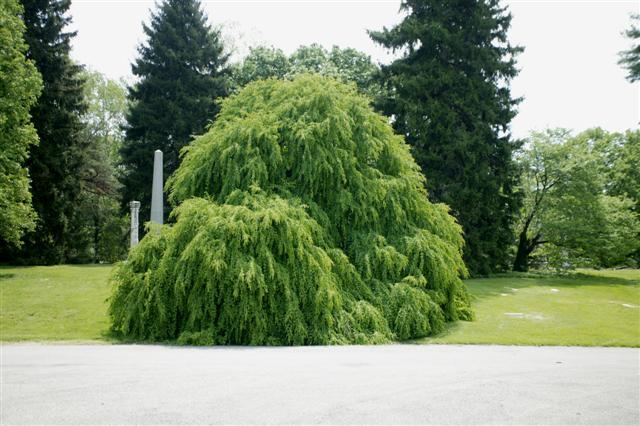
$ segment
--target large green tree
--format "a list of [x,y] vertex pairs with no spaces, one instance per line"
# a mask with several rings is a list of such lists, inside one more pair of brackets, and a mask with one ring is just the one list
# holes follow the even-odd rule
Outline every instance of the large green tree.
[[139,47],[139,56],[131,68],[139,81],[129,89],[129,98],[132,104],[127,117],[126,136],[121,151],[124,170],[122,178],[122,203],[125,208],[131,200],[141,201],[141,219],[145,221],[149,219],[153,165],[153,152],[159,148],[164,154],[164,172],[166,177],[175,171],[179,164],[179,152],[189,141],[192,136],[203,133],[207,125],[214,119],[218,111],[217,98],[226,96],[228,89],[228,69],[226,65],[228,57],[224,50],[219,32],[211,28],[198,0],[168,0],[162,2],[152,16],[150,26],[144,25],[147,42]]
[[[588,130],[574,137],[567,131],[560,128],[532,134],[520,159],[523,172],[521,183],[524,199],[522,214],[518,228],[518,247],[513,269],[519,271],[527,271],[533,257],[538,265],[559,268],[579,266],[611,267],[631,261],[634,252],[640,248],[640,218],[634,208],[637,202],[626,188],[637,189],[631,179],[619,177],[627,171],[621,165],[620,152],[627,152],[630,145],[637,141],[637,134],[611,134],[599,129]],[[635,166],[640,167],[636,157]]]
[[383,75],[389,87],[389,97],[381,105],[382,111],[393,117],[396,130],[405,136],[427,179],[427,187],[433,200],[448,204],[463,227],[466,241],[465,259],[472,273],[487,273],[508,267],[508,252],[513,236],[512,225],[520,202],[515,190],[518,174],[511,155],[519,144],[511,138],[509,125],[516,112],[515,108],[519,100],[512,97],[509,87],[510,80],[517,75],[515,60],[521,48],[512,46],[506,39],[512,16],[495,0],[458,0],[443,2],[435,0],[409,0],[401,2],[401,10],[407,15],[396,27],[370,32],[371,39],[385,47],[401,53],[401,57],[383,68]]
[[81,67],[73,63],[69,55],[71,47],[70,42],[75,33],[64,31],[71,18],[66,14],[70,5],[70,0],[23,0],[23,17],[26,28],[25,39],[28,45],[27,57],[34,62],[43,79],[43,91],[37,102],[31,109],[32,120],[39,137],[39,144],[31,146],[27,164],[32,182],[33,206],[38,216],[35,230],[26,234],[22,251],[10,253],[11,260],[33,263],[59,263],[66,260],[73,237],[70,232],[70,225],[81,189],[80,180],[80,171],[83,165],[86,147],[85,142],[80,136],[83,127],[80,118],[85,109],[83,97],[83,82],[79,75]]
[[38,142],[37,134],[31,122],[30,109],[37,99],[42,87],[41,77],[32,61],[26,59],[27,46],[23,38],[25,27],[21,18],[22,6],[15,0],[0,0],[0,65],[0,239],[15,246],[21,244],[21,238],[25,231],[33,230],[35,226],[35,213],[32,209],[29,176],[25,164],[30,146]]
[[115,286],[109,307],[114,329],[129,338],[148,340],[175,340],[185,343],[228,344],[306,344],[375,343],[420,337],[441,331],[447,321],[471,318],[467,294],[461,279],[466,270],[462,258],[462,231],[444,205],[429,203],[424,187],[424,179],[401,136],[395,135],[385,116],[373,112],[367,99],[357,93],[355,87],[328,78],[306,75],[290,80],[255,81],[223,102],[219,117],[207,133],[196,138],[186,149],[183,162],[169,181],[170,197],[180,205],[174,211],[176,223],[150,231],[114,273]]

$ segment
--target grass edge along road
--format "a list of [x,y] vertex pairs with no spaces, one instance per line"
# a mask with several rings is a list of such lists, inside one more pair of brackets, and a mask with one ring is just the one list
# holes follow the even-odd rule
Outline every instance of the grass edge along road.
[[[611,346],[640,346],[640,270],[610,270],[602,271],[584,270],[565,276],[542,274],[506,274],[485,278],[465,280],[472,297],[476,321],[451,324],[441,335],[413,341],[414,343]],[[0,342],[30,341],[110,343],[106,298],[110,295],[109,275],[112,265],[62,265],[29,267],[0,267]]]

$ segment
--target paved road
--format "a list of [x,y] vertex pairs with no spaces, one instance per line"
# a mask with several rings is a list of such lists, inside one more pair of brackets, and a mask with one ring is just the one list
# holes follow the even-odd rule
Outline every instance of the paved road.
[[639,349],[481,346],[426,346],[396,345],[371,347],[229,348],[188,348],[135,345],[54,345],[17,344],[1,346],[1,424],[63,424],[276,423],[515,424],[640,424]]

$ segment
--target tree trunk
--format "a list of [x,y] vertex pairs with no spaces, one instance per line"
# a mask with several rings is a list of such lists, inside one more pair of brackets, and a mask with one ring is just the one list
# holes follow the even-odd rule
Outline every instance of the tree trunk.
[[519,242],[517,251],[513,266],[513,271],[523,272],[527,272],[529,268],[529,256],[531,252],[530,248],[530,243],[527,237],[526,229],[520,233],[519,238]]

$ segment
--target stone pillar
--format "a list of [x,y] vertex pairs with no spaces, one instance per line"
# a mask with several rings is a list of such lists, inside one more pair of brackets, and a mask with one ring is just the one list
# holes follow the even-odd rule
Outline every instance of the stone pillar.
[[152,188],[151,211],[151,221],[159,224],[163,224],[163,154],[161,150],[156,150],[154,154],[154,160],[153,177]]
[[130,246],[133,247],[137,245],[139,241],[139,217],[140,201],[130,201],[129,205],[131,209],[131,218],[130,241]]

